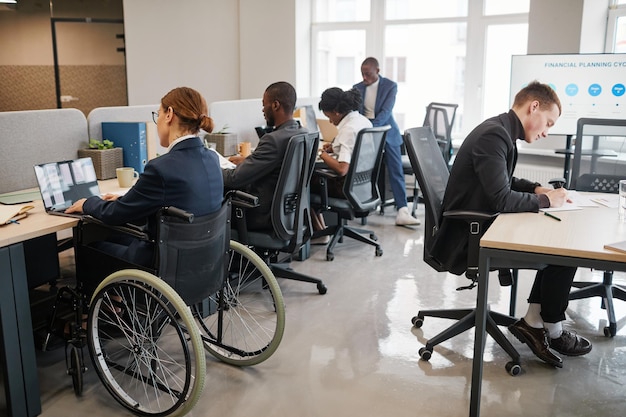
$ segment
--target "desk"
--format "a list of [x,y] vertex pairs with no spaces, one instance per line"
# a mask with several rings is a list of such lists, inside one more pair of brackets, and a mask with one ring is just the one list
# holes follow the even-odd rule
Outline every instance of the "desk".
[[[0,228],[0,327],[1,333],[0,350],[2,357],[4,370],[4,383],[8,414],[14,417],[32,417],[41,414],[41,405],[31,318],[23,246],[23,242],[34,238],[74,227],[79,221],[75,218],[49,215],[45,213],[41,200],[37,200],[32,203],[35,207],[29,212],[29,216],[17,224],[6,225]],[[100,182],[102,191],[114,191],[118,188],[116,179]]]
[[483,361],[483,355],[486,337],[485,331],[486,327],[488,276],[489,266],[492,261],[519,261],[593,268],[601,270],[613,270],[626,271],[626,254],[603,249],[603,244],[626,240],[626,224],[618,221],[616,208],[593,207],[580,210],[566,211],[555,213],[562,221],[556,221],[540,213],[512,213],[499,215],[481,239],[477,303],[476,330],[471,388],[470,417],[480,416],[480,403]]

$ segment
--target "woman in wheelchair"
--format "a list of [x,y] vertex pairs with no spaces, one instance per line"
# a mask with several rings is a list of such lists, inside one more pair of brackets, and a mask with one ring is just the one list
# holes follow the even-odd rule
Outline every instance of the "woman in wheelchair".
[[[197,216],[206,215],[220,210],[223,197],[223,180],[217,155],[206,148],[198,134],[200,128],[210,133],[213,129],[213,120],[207,116],[208,111],[205,99],[196,90],[186,87],[180,87],[172,90],[163,97],[158,112],[153,112],[153,119],[156,124],[161,146],[169,148],[167,153],[148,162],[135,185],[123,196],[107,194],[101,198],[97,196],[76,201],[66,212],[87,214],[109,225],[121,225],[127,223],[147,225],[148,235],[153,236],[156,229],[154,214],[162,207],[174,206]],[[149,242],[127,236],[117,236],[103,241],[93,242],[92,245],[116,257],[144,266],[152,265],[154,249]]]

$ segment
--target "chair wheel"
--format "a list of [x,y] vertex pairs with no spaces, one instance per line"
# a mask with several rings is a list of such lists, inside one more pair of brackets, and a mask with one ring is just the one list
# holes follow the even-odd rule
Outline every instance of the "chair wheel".
[[77,347],[72,345],[70,349],[70,366],[66,372],[72,377],[73,388],[76,396],[82,396],[83,388],[83,373],[86,369],[83,364],[82,356],[79,351]]
[[383,255],[383,251],[382,248],[378,247],[377,247],[375,251],[375,255],[378,256],[378,257]]
[[333,261],[334,259],[334,254],[330,253],[327,253],[326,258],[327,261]]
[[324,284],[321,283],[317,284],[318,293],[322,295],[327,293],[327,288]]
[[411,320],[412,323],[415,328],[421,328],[423,324],[423,319],[418,317],[419,316],[414,316]]
[[432,349],[429,349],[425,347],[421,348],[420,348],[418,352],[422,360],[427,361],[431,358],[432,354]]
[[512,361],[509,361],[505,366],[506,371],[512,376],[516,376],[520,374],[522,369],[520,364]]
[[603,331],[605,336],[608,337],[613,337],[616,335],[617,329],[616,323],[610,323],[610,325],[605,327],[604,327]]

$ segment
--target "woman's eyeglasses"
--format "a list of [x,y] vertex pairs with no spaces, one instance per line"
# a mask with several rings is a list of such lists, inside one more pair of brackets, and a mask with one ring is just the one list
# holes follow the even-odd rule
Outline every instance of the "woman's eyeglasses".
[[159,116],[159,112],[154,112],[153,110],[152,114],[152,118],[155,124],[156,124]]

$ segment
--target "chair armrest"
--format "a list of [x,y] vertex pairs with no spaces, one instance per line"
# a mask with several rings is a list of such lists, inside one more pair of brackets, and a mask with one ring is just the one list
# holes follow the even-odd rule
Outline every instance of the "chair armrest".
[[251,194],[238,190],[231,190],[226,193],[226,199],[230,198],[233,206],[237,207],[246,208],[253,208],[259,206],[259,198]]
[[336,172],[329,168],[317,168],[314,172],[320,176],[327,178],[338,178],[339,176]]
[[443,217],[454,219],[463,220],[468,223],[468,258],[466,275],[472,282],[471,286],[463,288],[471,288],[474,286],[478,276],[478,267],[480,243],[480,239],[488,227],[499,214],[491,212],[464,210],[451,210],[443,213]]
[[329,168],[316,168],[314,171],[319,181],[320,189],[319,198],[320,196],[320,209],[323,211],[327,211],[329,208],[328,192],[327,183],[327,179],[340,177],[336,172]]
[[489,212],[466,210],[451,210],[443,213],[443,217],[445,217],[462,220],[468,221],[477,221],[483,223],[488,221],[492,221],[501,213],[497,212]]

